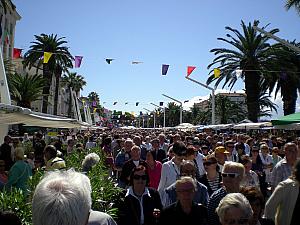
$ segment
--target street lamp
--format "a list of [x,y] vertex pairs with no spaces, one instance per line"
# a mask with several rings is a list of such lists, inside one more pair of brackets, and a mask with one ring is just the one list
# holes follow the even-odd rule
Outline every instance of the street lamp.
[[208,89],[212,91],[212,125],[216,124],[215,123],[215,89],[207,85],[186,76],[185,78],[189,80],[202,86],[203,87]]
[[[163,107],[164,111],[164,119],[163,126],[165,129],[165,107]],[[153,103],[149,103],[159,108],[163,108],[162,107]],[[154,122],[155,124],[155,121]]]
[[298,53],[300,53],[300,48],[299,48],[296,46],[272,34],[271,33],[264,30],[256,26],[253,26],[254,29],[273,39],[284,45],[294,51]]
[[168,98],[180,104],[180,125],[182,122],[182,102],[167,95],[163,94],[162,93],[163,96]]

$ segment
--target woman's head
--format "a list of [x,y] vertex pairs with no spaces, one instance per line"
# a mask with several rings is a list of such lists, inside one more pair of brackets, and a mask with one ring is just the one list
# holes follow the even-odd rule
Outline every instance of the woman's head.
[[229,193],[221,200],[216,210],[222,225],[235,224],[248,224],[253,214],[253,212],[251,206],[249,202],[243,194],[239,193]]
[[15,148],[15,156],[17,160],[23,160],[24,158],[24,149],[22,147],[19,147]]
[[148,164],[151,163],[149,164],[154,163],[155,159],[155,152],[153,151],[147,151],[146,156],[146,161]]
[[206,171],[208,172],[212,170],[217,170],[217,160],[215,156],[211,155],[207,155],[203,160],[203,164]]
[[149,180],[148,172],[146,167],[142,165],[140,165],[138,166],[133,168],[133,169],[130,175],[130,185],[134,187],[132,188],[145,188],[143,187],[148,186]]

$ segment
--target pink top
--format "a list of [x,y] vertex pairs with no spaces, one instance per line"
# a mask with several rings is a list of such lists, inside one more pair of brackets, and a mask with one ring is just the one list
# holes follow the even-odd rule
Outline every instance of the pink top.
[[154,169],[150,169],[152,168],[148,167],[148,172],[150,180],[149,184],[148,186],[153,188],[156,189],[157,189],[160,181],[161,176],[162,164],[161,162],[157,161],[155,161],[155,165]]

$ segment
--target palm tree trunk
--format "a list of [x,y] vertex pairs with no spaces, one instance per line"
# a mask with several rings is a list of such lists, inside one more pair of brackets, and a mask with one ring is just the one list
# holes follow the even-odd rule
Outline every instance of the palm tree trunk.
[[47,113],[48,109],[48,100],[50,92],[51,83],[52,79],[52,75],[49,69],[49,68],[48,64],[43,64],[43,76],[45,79],[46,80],[45,85],[43,88],[43,94],[42,111],[43,113]]
[[69,104],[68,109],[68,117],[71,118],[72,103],[72,94],[70,86],[69,89],[69,94],[70,92],[69,99],[69,103],[68,106]]
[[55,76],[56,80],[55,85],[55,89],[54,104],[54,110],[53,114],[56,115],[57,115],[58,107],[58,99],[59,93],[60,79],[62,72],[62,71],[61,67],[58,66],[55,72]]
[[289,77],[288,76],[286,80],[281,80],[281,91],[282,95],[283,107],[284,115],[287,115],[295,113],[296,108],[297,94],[297,88],[295,82]]
[[245,77],[245,86],[247,98],[247,99],[248,119],[252,121],[252,122],[256,122],[258,121],[259,107],[259,85],[260,77],[258,73],[256,72],[246,72]]

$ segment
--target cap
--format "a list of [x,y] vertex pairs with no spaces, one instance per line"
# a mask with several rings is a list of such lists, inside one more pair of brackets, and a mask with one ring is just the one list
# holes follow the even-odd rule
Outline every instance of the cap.
[[215,153],[221,153],[228,154],[229,152],[224,148],[226,147],[220,146],[219,146],[215,148]]

